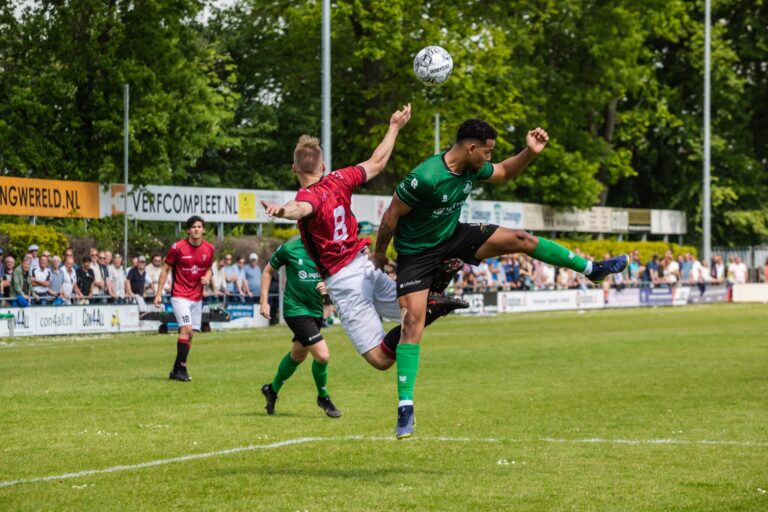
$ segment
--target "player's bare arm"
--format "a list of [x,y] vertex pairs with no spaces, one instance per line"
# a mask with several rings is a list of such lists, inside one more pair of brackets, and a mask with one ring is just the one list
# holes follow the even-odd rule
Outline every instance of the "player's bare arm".
[[267,319],[271,319],[271,313],[268,298],[269,288],[275,269],[268,262],[267,264],[263,269],[260,286],[260,314]]
[[[162,291],[168,274],[171,270],[171,266],[164,262],[159,276],[158,283],[158,291],[160,292],[155,295],[154,303],[155,307],[159,307],[162,302]],[[208,275],[208,273],[205,274]]]
[[203,286],[207,286],[211,283],[212,277],[212,270],[210,267],[202,278],[201,276],[201,281],[200,281]]
[[311,215],[315,211],[309,202],[290,200],[282,206],[262,200],[261,202],[268,216],[293,220],[298,220]]
[[393,113],[390,120],[389,128],[381,143],[377,147],[374,151],[370,159],[357,165],[364,167],[366,171],[367,181],[369,181],[379,174],[385,168],[394,148],[398,133],[408,122],[411,116],[411,106],[410,102],[401,109]]
[[517,154],[493,165],[493,175],[487,181],[491,183],[502,183],[514,179],[521,174],[536,157],[541,153],[548,143],[549,138],[547,132],[538,126],[537,128],[528,132],[526,139],[527,147]]
[[390,242],[395,232],[400,217],[410,212],[412,208],[403,202],[395,192],[389,206],[383,215],[377,235],[376,246],[371,258],[374,263],[378,268],[383,269],[387,262],[386,252]]

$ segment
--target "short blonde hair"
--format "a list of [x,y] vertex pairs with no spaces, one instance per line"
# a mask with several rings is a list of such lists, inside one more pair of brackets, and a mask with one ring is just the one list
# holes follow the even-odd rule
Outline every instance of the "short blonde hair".
[[302,135],[299,139],[294,150],[294,164],[299,172],[310,173],[316,171],[322,162],[322,150],[318,138],[307,135]]

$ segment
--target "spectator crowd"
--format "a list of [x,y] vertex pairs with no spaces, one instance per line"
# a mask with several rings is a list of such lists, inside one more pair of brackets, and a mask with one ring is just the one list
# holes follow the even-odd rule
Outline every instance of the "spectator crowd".
[[[32,244],[26,253],[17,257],[0,249],[0,306],[139,303],[142,307],[146,299],[153,299],[157,294],[170,295],[174,276],[170,273],[162,290],[158,290],[158,282],[163,263],[161,254],[154,254],[148,261],[144,255],[134,256],[127,268],[121,255],[92,247],[82,258],[76,258],[71,248],[59,256]],[[686,285],[697,286],[703,290],[709,284],[732,284],[750,282],[750,271],[738,256],[713,256],[711,261],[700,260],[690,253],[676,257],[669,250],[661,257],[655,253],[646,263],[641,261],[637,250],[630,252],[630,263],[624,273],[610,276],[601,286],[627,287],[634,286],[652,287]],[[596,286],[583,275],[566,268],[557,268],[522,254],[511,254],[498,258],[489,258],[476,265],[465,264],[454,279],[453,293],[510,290],[584,289]],[[262,272],[257,253],[250,253],[248,258],[226,254],[220,257],[212,267],[212,282],[204,288],[205,302],[258,302]],[[758,273],[758,279],[768,283],[768,259]],[[270,285],[270,295],[278,295],[278,283],[276,279]],[[386,270],[395,278],[397,265],[391,261]],[[573,252],[592,260],[596,259],[577,250]],[[610,258],[611,254],[605,254],[602,259]]]
[[[18,256],[7,254],[0,247],[0,307],[26,307],[32,305],[110,304],[137,303],[142,307],[147,299],[153,299],[158,293],[169,297],[173,284],[173,276],[171,271],[162,290],[157,289],[163,263],[161,254],[154,254],[149,260],[143,255],[134,256],[127,269],[121,254],[92,248],[82,258],[76,258],[71,248],[66,250],[60,255],[54,255],[32,243],[25,254]],[[245,257],[234,258],[230,253],[221,257],[213,266],[211,284],[204,289],[205,301],[258,302],[262,274],[257,253],[250,253],[247,262]],[[277,294],[277,282],[272,287]]]

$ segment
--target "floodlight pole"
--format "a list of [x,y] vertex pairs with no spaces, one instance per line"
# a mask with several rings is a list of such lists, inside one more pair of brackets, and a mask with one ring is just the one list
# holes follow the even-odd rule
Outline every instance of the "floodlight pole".
[[434,119],[434,154],[439,154],[441,149],[440,138],[440,114],[435,112]]
[[704,138],[703,189],[703,206],[702,210],[703,224],[703,258],[708,261],[711,256],[711,206],[710,175],[710,111],[711,89],[710,79],[711,67],[711,0],[705,0],[705,26],[704,79]]
[[321,109],[322,117],[322,131],[321,135],[324,158],[325,173],[332,171],[331,136],[331,56],[330,51],[331,47],[330,26],[331,22],[330,13],[330,0],[323,0],[322,5],[322,81],[322,105]]
[[128,171],[129,167],[128,163],[129,159],[129,85],[125,83],[124,88],[124,163],[124,237],[124,245],[123,249],[124,253],[124,261],[126,262],[130,261],[128,257]]

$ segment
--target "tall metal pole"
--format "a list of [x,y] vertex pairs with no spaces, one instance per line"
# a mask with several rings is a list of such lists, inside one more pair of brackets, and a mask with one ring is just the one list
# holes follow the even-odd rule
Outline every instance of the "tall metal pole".
[[125,83],[124,88],[124,188],[124,245],[123,249],[124,253],[124,262],[129,263],[128,248],[128,177],[129,141],[129,85]]
[[711,54],[710,50],[711,42],[711,0],[705,0],[705,26],[704,79],[704,156],[703,183],[703,255],[704,259],[709,260],[711,256],[711,203],[710,180],[710,99],[711,87],[710,80]]
[[330,0],[323,0],[322,7],[322,104],[321,113],[322,111],[322,127],[321,140],[324,156],[324,161],[326,173],[332,171],[331,136],[331,56],[330,52],[331,48],[330,26],[331,22],[330,15]]
[[440,138],[440,114],[435,112],[434,119],[434,154],[439,154],[441,149]]

